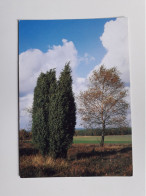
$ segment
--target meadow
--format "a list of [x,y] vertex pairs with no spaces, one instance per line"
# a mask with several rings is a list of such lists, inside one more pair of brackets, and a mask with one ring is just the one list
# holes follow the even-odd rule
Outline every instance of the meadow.
[[[105,144],[130,144],[132,141],[131,135],[112,135],[108,136],[105,136]],[[101,136],[74,136],[73,143],[76,144],[82,143],[93,144],[100,144],[101,138]]]
[[43,157],[35,147],[30,140],[24,140],[20,141],[19,146],[19,171],[20,177],[24,178],[31,177],[68,177],[91,176],[132,176],[132,154],[131,135],[121,136],[105,136],[105,143],[104,147],[100,147],[99,143],[101,138],[98,136],[75,136],[73,142],[73,143],[68,151],[67,158],[65,159],[57,159],[55,160],[48,156]]

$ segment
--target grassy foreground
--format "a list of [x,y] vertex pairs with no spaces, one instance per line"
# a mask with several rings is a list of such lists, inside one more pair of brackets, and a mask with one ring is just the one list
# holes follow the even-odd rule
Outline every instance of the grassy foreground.
[[65,159],[60,159],[54,160],[48,156],[44,157],[40,154],[38,150],[34,147],[32,143],[24,141],[20,143],[19,150],[19,171],[20,177],[26,178],[27,177],[62,177],[95,176],[132,176],[132,148],[131,144],[105,144],[104,148],[102,148],[97,144],[73,144],[68,151],[67,158]]

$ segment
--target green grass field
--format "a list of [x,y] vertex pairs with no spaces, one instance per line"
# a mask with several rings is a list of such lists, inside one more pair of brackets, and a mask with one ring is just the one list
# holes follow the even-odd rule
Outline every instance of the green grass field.
[[[132,139],[131,135],[113,135],[109,136],[105,136],[105,143],[110,144],[130,144],[132,143]],[[101,136],[74,136],[73,143],[76,144],[82,143],[87,144],[85,143],[90,144],[99,144],[101,140]]]
[[[103,143],[108,144],[131,144],[132,142],[132,136],[130,135],[111,135],[109,136],[105,136],[105,142]],[[100,144],[101,138],[101,136],[74,136],[73,141],[74,144]],[[25,143],[32,143],[32,141],[30,140],[26,140]]]

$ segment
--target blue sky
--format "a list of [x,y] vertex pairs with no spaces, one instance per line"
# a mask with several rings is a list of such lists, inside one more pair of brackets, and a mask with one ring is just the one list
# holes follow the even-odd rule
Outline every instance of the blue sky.
[[[108,67],[117,66],[121,72],[123,81],[129,86],[129,68],[128,45],[127,18],[108,18],[104,19],[90,19],[68,20],[19,20],[19,72],[20,116],[20,128],[27,128],[29,119],[28,115],[24,112],[25,108],[32,106],[33,92],[39,72],[45,72],[52,68],[56,68],[57,75],[59,75],[66,62],[70,60],[73,73],[73,90],[76,96],[81,91],[86,89],[86,82],[91,72],[96,69],[102,64],[104,64]],[[77,123],[76,127],[80,127],[80,121],[77,116]]]
[[19,20],[19,54],[29,49],[39,49],[43,52],[47,52],[48,48],[50,48],[54,45],[61,45],[63,37],[68,40],[73,42],[78,51],[78,56],[80,57],[87,53],[95,58],[94,62],[89,62],[85,69],[82,69],[84,62],[81,62],[76,71],[79,77],[84,77],[88,74],[90,70],[92,70],[95,64],[99,64],[106,52],[106,50],[103,46],[101,42],[100,37],[104,30],[104,26],[106,22],[113,20],[116,18],[110,18],[106,19],[97,19],[63,20]]
[[109,21],[111,20],[115,20],[115,18],[109,18],[107,19],[91,19],[69,20],[20,20],[19,23],[19,54],[31,48],[37,48],[45,52],[47,51],[49,46],[61,44],[62,37],[63,38],[73,41],[76,46],[80,52],[81,55],[85,52],[91,51],[92,53],[97,55],[96,52],[97,51],[99,46],[101,48],[99,49],[104,51],[104,49],[99,38],[102,34],[104,30],[104,24]]

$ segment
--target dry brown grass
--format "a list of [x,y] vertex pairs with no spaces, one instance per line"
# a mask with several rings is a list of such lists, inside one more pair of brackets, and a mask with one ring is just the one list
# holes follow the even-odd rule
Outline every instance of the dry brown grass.
[[28,143],[23,143],[20,147],[20,177],[51,177],[62,176],[60,177],[69,176],[132,176],[132,152],[131,145],[106,145],[103,149],[97,145],[79,144],[73,144],[69,150],[67,155],[67,159],[57,159],[55,160],[48,156],[44,157],[36,150],[32,144]]

